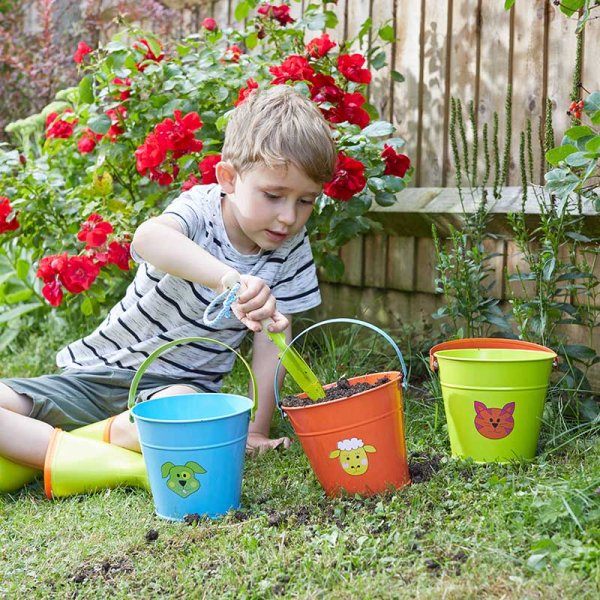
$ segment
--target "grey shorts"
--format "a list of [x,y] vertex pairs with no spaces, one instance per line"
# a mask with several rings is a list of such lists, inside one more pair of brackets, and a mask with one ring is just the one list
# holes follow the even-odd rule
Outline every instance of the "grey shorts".
[[[130,385],[136,371],[103,368],[85,369],[68,368],[59,373],[30,378],[7,378],[0,381],[17,393],[25,395],[32,399],[33,405],[30,417],[46,422],[53,426],[68,430],[99,421],[122,412],[126,410]],[[172,385],[186,385],[200,392],[206,392],[200,386],[184,381],[145,373],[139,384],[136,402],[145,401],[160,391]]]

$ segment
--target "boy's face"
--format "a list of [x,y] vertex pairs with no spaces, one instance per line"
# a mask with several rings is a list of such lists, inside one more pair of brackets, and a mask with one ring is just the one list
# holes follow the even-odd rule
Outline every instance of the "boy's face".
[[280,246],[284,241],[297,233],[306,223],[312,211],[316,198],[321,192],[321,185],[313,181],[301,170],[293,164],[271,168],[265,165],[257,165],[240,176],[230,164],[222,162],[217,165],[217,179],[228,196],[223,206],[223,216],[226,229],[231,242],[241,253],[254,253],[260,249],[272,250]]

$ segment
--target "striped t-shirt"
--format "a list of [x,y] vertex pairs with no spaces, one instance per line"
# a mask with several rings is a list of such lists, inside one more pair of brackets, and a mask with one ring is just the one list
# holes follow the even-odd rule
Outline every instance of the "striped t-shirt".
[[[66,346],[57,354],[57,366],[64,368],[83,368],[104,367],[135,370],[150,353],[166,342],[185,337],[202,336],[220,340],[237,349],[249,330],[234,317],[222,320],[214,327],[205,326],[202,319],[205,308],[217,294],[210,288],[165,273],[131,253],[139,263],[137,272],[123,299],[111,309],[104,321],[89,335]],[[243,274],[252,273],[264,280],[271,289],[277,301],[277,309],[284,314],[292,314],[312,308],[321,302],[314,263],[307,234],[304,229],[276,249],[251,255],[240,254],[229,241],[223,222],[221,208],[222,191],[219,185],[196,186],[173,201],[164,212],[178,220],[184,234],[222,262]],[[147,372],[193,383],[211,391],[217,391],[225,374],[231,370],[236,355],[219,345],[207,343],[193,343],[175,347],[156,359]]]

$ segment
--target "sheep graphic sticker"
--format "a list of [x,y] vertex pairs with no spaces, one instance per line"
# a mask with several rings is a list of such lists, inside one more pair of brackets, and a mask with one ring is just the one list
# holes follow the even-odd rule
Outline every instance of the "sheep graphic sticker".
[[376,448],[371,445],[365,445],[362,439],[354,437],[350,439],[345,439],[337,442],[337,449],[331,452],[329,456],[330,459],[339,458],[340,463],[344,471],[350,475],[356,476],[364,474],[368,469],[368,458],[367,453],[376,453]]

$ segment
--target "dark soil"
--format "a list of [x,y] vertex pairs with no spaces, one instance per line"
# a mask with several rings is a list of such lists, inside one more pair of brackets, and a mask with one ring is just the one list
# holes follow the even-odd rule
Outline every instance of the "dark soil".
[[73,582],[79,584],[91,579],[102,578],[108,581],[112,581],[123,572],[131,572],[133,568],[132,560],[128,557],[118,557],[120,558],[106,559],[99,563],[85,563],[72,577]]
[[409,469],[412,483],[415,484],[427,482],[441,467],[441,457],[437,455],[434,455],[430,457],[423,453],[417,453],[419,452],[411,454],[409,461]]
[[374,383],[361,382],[352,384],[345,378],[340,378],[337,383],[325,390],[326,395],[324,398],[312,401],[310,398],[304,398],[294,395],[287,396],[281,399],[281,404],[286,407],[299,407],[308,406],[321,403],[328,402],[352,396],[380,386],[390,381],[389,377],[382,377]]

